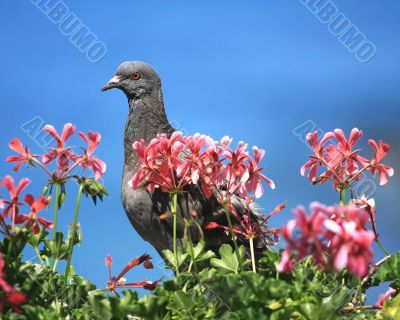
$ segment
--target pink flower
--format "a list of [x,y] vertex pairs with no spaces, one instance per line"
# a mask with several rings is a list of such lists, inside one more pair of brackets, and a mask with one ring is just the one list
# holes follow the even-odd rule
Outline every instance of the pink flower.
[[[217,143],[210,137],[206,137],[206,149],[203,153],[201,157],[202,164],[201,179],[201,185],[206,197],[209,198],[213,193],[213,188],[218,188],[224,184],[225,184],[226,170],[226,166],[221,158],[222,150],[220,147],[217,147]],[[226,137],[219,142],[220,145],[229,145],[231,140]]]
[[385,302],[389,300],[393,297],[394,294],[396,294],[396,290],[392,288],[389,288],[387,292],[379,297],[378,301],[376,302],[376,306],[379,307],[383,307]]
[[[373,254],[371,248],[371,246],[375,238],[373,232],[366,230],[355,221],[350,221],[342,220],[339,222],[332,220],[326,220],[324,225],[332,234],[328,235],[330,242],[328,250],[328,253],[333,262],[333,267],[338,271],[347,268],[352,273],[360,277],[363,277],[367,275],[369,271],[369,265],[373,260]],[[359,214],[365,214],[365,212],[360,212]]]
[[157,170],[157,160],[158,152],[157,147],[158,139],[153,139],[147,147],[143,139],[139,141],[134,142],[133,146],[133,150],[135,151],[141,162],[141,166],[133,178],[129,183],[133,189],[137,189],[143,186],[148,183],[147,187],[149,191],[153,190],[156,186],[151,182],[154,174],[153,175],[154,170]]
[[[381,185],[386,184],[388,180],[394,173],[392,168],[381,164],[381,161],[389,151],[389,146],[381,141],[379,147],[373,139],[369,140],[369,144],[374,148],[375,154],[373,160],[367,160],[359,155],[360,149],[353,150],[354,146],[363,134],[361,130],[353,128],[348,140],[341,129],[335,129],[334,133],[328,132],[318,143],[318,134],[316,131],[307,135],[307,139],[314,152],[309,161],[301,167],[301,173],[304,177],[308,170],[308,178],[313,184],[322,183],[331,180],[334,186],[337,190],[343,190],[348,188],[353,181],[359,181],[361,178],[361,173],[366,170],[371,171],[374,175],[379,172]],[[326,145],[331,138],[335,139],[337,143],[333,143]],[[319,168],[325,168],[326,172],[318,173]]]
[[51,151],[43,156],[42,160],[45,165],[51,162],[58,157],[58,170],[62,172],[68,168],[69,164],[69,160],[74,161],[75,157],[73,153],[70,151],[72,147],[65,147],[66,142],[74,133],[76,129],[74,125],[70,123],[64,124],[64,127],[61,136],[58,133],[55,128],[51,125],[46,125],[43,129],[47,132],[55,139],[57,144],[55,148],[49,148]]
[[293,264],[291,260],[291,252],[289,249],[285,249],[282,254],[281,259],[277,267],[277,271],[281,273],[289,273],[293,272],[294,268]]
[[26,300],[26,295],[22,292],[14,290],[12,292],[7,295],[6,299],[9,304],[10,304],[12,309],[17,313],[22,313],[22,311],[20,307]]
[[116,293],[116,290],[122,288],[141,288],[146,290],[153,291],[160,283],[161,279],[155,282],[147,281],[143,281],[130,283],[126,283],[126,280],[122,278],[133,268],[139,265],[143,264],[146,269],[153,269],[153,266],[151,262],[151,257],[145,253],[143,256],[137,257],[133,259],[128,263],[117,277],[112,277],[112,260],[111,256],[106,256],[106,265],[108,270],[109,278],[107,286],[107,290],[113,293]]
[[[159,188],[164,192],[179,191],[183,189],[188,183],[197,183],[199,178],[199,173],[201,165],[198,158],[200,153],[202,137],[198,135],[191,139],[187,138],[183,138],[180,132],[174,132],[170,139],[164,134],[160,134],[147,145],[143,140],[137,141],[133,144],[133,148],[141,162],[141,166],[129,184],[132,188],[136,189],[140,187],[146,186],[149,191]],[[190,154],[190,147],[194,153]]]
[[[274,229],[269,229],[265,228],[265,226],[269,220],[271,218],[284,209],[287,203],[282,203],[279,205],[269,214],[261,221],[257,221],[251,217],[247,214],[243,215],[238,214],[230,203],[228,203],[228,208],[237,222],[238,223],[232,227],[233,231],[237,236],[241,236],[247,239],[254,239],[262,236],[266,234],[273,234],[275,237],[275,242],[279,241],[277,237],[278,230]],[[218,228],[223,230],[226,232],[230,232],[230,227],[222,225],[215,222],[211,222],[206,225],[206,229],[210,230]],[[248,207],[248,211],[250,211],[250,207],[251,202],[249,200],[247,203]]]
[[325,153],[324,146],[327,142],[329,140],[334,137],[334,133],[330,132],[326,133],[323,137],[319,143],[318,140],[318,132],[314,131],[313,133],[308,133],[306,137],[307,140],[315,154],[310,156],[311,160],[310,160],[305,164],[301,167],[301,175],[304,176],[309,169],[308,179],[313,182],[315,182],[317,177],[318,169],[320,165],[326,165],[327,163],[325,157]]
[[18,138],[14,138],[9,144],[10,149],[11,149],[20,155],[21,156],[10,156],[5,160],[8,162],[17,162],[17,164],[14,168],[14,171],[18,171],[23,164],[26,163],[31,163],[32,159],[36,158],[39,156],[37,155],[32,155],[29,150],[28,147],[24,147]]
[[[0,253],[0,287],[5,294],[6,295],[5,299],[7,302],[15,312],[20,313],[21,313],[21,309],[20,307],[26,300],[26,295],[23,293],[18,291],[10,284],[6,281],[5,276],[6,276],[4,271],[5,263],[2,253]],[[0,314],[5,311],[4,310],[4,306],[2,305],[3,301],[1,301],[0,304]]]
[[228,192],[232,194],[236,192],[242,183],[246,182],[249,178],[249,173],[248,169],[245,164],[245,162],[248,158],[248,154],[245,150],[247,149],[247,145],[243,142],[239,142],[237,147],[235,151],[225,145],[221,146],[224,151],[223,153],[224,159],[228,160],[228,163],[226,167],[226,174],[227,186]]
[[158,142],[158,151],[162,159],[166,160],[167,164],[170,168],[177,168],[182,162],[182,151],[184,150],[185,146],[181,132],[175,131],[169,139],[166,134],[160,134],[157,136]]
[[138,156],[142,163],[139,169],[133,178],[129,183],[131,187],[135,189],[147,185],[147,189],[151,191],[158,187],[164,192],[170,192],[176,190],[181,190],[188,182],[182,180],[181,184],[177,179],[176,169],[183,163],[180,157],[184,145],[180,140],[180,132],[172,135],[170,140],[164,135],[159,135],[146,146],[144,141],[137,141],[133,144],[133,148]]
[[0,286],[4,292],[8,293],[14,290],[13,286],[8,283],[5,279],[5,275],[4,271],[5,261],[4,261],[2,253],[0,251]]
[[92,168],[93,171],[97,180],[101,179],[106,170],[106,164],[101,160],[93,156],[94,153],[101,140],[101,136],[100,133],[94,133],[89,130],[88,135],[80,131],[78,135],[88,144],[88,148],[83,150],[85,151],[84,155],[76,157],[75,160],[80,165],[86,169]]
[[380,181],[380,185],[383,185],[387,183],[389,177],[393,176],[394,172],[393,168],[385,165],[381,163],[382,159],[387,155],[390,150],[390,146],[387,144],[385,144],[381,139],[378,146],[375,140],[371,139],[367,142],[374,148],[374,158],[370,161],[358,155],[358,161],[360,161],[363,165],[368,170],[374,175],[379,173]]
[[358,169],[357,161],[358,163],[357,155],[360,150],[352,150],[355,144],[363,134],[363,132],[357,128],[353,128],[350,135],[349,140],[347,140],[342,130],[340,129],[335,129],[334,132],[336,138],[338,142],[337,148],[342,154],[345,160],[346,164],[346,169],[348,174],[354,174]]
[[256,198],[260,198],[264,193],[264,189],[261,180],[263,180],[269,185],[271,189],[275,189],[275,183],[260,172],[264,169],[258,166],[265,154],[265,151],[256,147],[253,147],[254,160],[250,157],[247,158],[248,162],[247,167],[249,175],[249,179],[245,183],[246,192],[253,191]]
[[7,188],[10,196],[10,200],[1,200],[1,205],[6,207],[5,208],[2,214],[3,217],[8,217],[12,213],[12,232],[14,229],[15,221],[19,213],[19,206],[23,205],[19,201],[19,196],[21,192],[25,189],[30,182],[30,180],[26,178],[20,180],[17,187],[15,187],[14,180],[12,176],[7,175],[2,181],[1,185]]
[[30,212],[27,214],[22,214],[17,217],[15,223],[19,224],[26,223],[26,226],[31,229],[31,231],[35,234],[39,233],[40,229],[39,224],[43,225],[46,228],[53,228],[53,223],[50,221],[41,217],[37,217],[38,213],[48,206],[49,200],[41,195],[36,201],[32,195],[29,194],[24,197],[24,199],[30,207]]
[[327,244],[325,241],[321,241],[321,236],[323,232],[324,221],[328,218],[328,213],[320,208],[317,203],[312,208],[312,214],[309,216],[307,215],[304,207],[299,207],[294,210],[295,219],[289,221],[281,230],[281,235],[288,243],[288,249],[292,252],[297,252],[296,260],[299,261],[308,256],[312,255],[316,264],[321,265],[325,264],[324,254],[327,248]]
[[177,175],[182,178],[187,180],[189,179],[193,184],[197,184],[200,178],[201,171],[203,171],[202,151],[206,143],[206,137],[197,133],[192,137],[188,137],[184,139],[185,146],[189,149],[183,160],[182,164],[178,166],[177,171]]
[[[233,194],[238,194],[243,198],[249,193],[253,193],[257,198],[263,194],[262,180],[266,182],[274,189],[274,182],[261,173],[262,169],[259,164],[265,152],[254,147],[254,160],[245,151],[247,147],[243,142],[239,143],[236,150],[232,150],[229,146],[231,142],[230,138],[224,137],[219,143],[215,143],[210,137],[198,134],[190,137],[182,137],[181,133],[176,132],[169,138],[164,134],[159,135],[147,145],[143,141],[137,141],[132,145],[141,163],[133,178],[130,182],[130,186],[135,189],[146,186],[149,191],[159,188],[164,192],[182,191],[185,186],[192,184],[201,188],[207,198],[217,192],[220,199],[227,198]],[[222,195],[222,188],[227,196]]]
[[355,206],[342,207],[336,206],[327,207],[314,202],[311,206],[311,215],[307,216],[304,208],[300,207],[295,210],[296,219],[290,221],[281,229],[281,234],[288,244],[286,255],[281,258],[281,268],[283,269],[289,262],[287,261],[289,253],[295,254],[295,260],[299,261],[308,256],[312,256],[316,264],[324,268],[329,269],[341,270],[346,267],[351,273],[363,278],[369,271],[369,266],[373,260],[373,256],[371,246],[375,238],[374,233],[365,229],[365,227],[368,217],[365,211]]

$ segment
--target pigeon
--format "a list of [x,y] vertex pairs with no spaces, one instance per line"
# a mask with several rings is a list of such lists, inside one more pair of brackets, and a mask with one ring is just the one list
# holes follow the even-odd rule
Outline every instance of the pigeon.
[[[121,64],[112,78],[102,88],[102,92],[115,88],[120,89],[126,96],[128,100],[128,115],[124,132],[124,161],[122,179],[121,198],[124,209],[132,225],[141,237],[148,242],[162,255],[162,251],[167,249],[172,250],[173,246],[173,230],[171,218],[167,219],[162,217],[169,209],[170,196],[157,189],[149,191],[145,188],[134,190],[129,186],[129,182],[133,177],[141,165],[140,160],[133,149],[133,142],[143,139],[147,144],[160,133],[170,136],[175,130],[169,122],[166,114],[160,77],[151,65],[139,61],[129,61]],[[188,186],[186,192],[179,196],[177,216],[178,220],[177,229],[178,245],[182,246],[186,238],[184,218],[194,220],[196,225],[189,230],[193,243],[204,239],[208,249],[218,252],[221,245],[232,241],[230,235],[219,229],[208,230],[204,227],[211,222],[227,225],[224,209],[215,196],[208,198],[197,188],[193,186]],[[260,257],[266,250],[272,250],[274,243],[270,236],[266,235],[255,239],[255,247],[256,257]],[[232,200],[232,204],[238,214],[243,214],[248,211],[245,200],[236,195]],[[263,218],[258,207],[254,204],[250,213],[253,220],[261,222]],[[248,244],[243,239],[243,245],[247,246],[247,251],[249,252]]]

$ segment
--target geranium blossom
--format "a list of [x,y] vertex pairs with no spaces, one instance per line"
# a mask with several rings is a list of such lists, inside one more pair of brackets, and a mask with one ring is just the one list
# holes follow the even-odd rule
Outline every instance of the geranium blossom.
[[253,147],[254,159],[248,157],[247,165],[249,177],[245,184],[245,191],[253,191],[256,198],[260,198],[264,193],[264,189],[262,184],[262,180],[269,185],[271,189],[275,189],[275,184],[272,180],[268,178],[260,172],[264,169],[259,166],[260,163],[265,154],[265,151],[256,147]]
[[326,133],[322,138],[320,142],[318,142],[319,138],[318,137],[318,133],[317,131],[307,134],[306,138],[311,147],[315,154],[310,156],[311,160],[302,166],[301,171],[301,175],[305,175],[306,171],[309,170],[308,177],[310,181],[315,182],[316,180],[318,169],[320,165],[326,165],[330,162],[327,161],[324,147],[324,145],[335,135],[331,132]]
[[[86,134],[80,131],[78,135],[88,144],[84,149],[82,146],[83,154],[77,154],[72,151],[76,148],[72,146],[66,146],[67,141],[72,137],[76,130],[76,127],[71,122],[64,125],[61,136],[52,125],[46,125],[44,129],[55,141],[57,146],[48,148],[49,152],[41,155],[32,154],[28,148],[23,146],[19,139],[15,138],[10,142],[9,146],[13,151],[17,152],[20,156],[11,156],[7,158],[7,162],[18,162],[14,170],[18,170],[24,162],[35,167],[37,166],[44,170],[50,177],[50,184],[58,183],[63,184],[71,178],[75,178],[79,179],[78,175],[71,173],[78,165],[86,169],[92,169],[96,179],[102,178],[106,170],[106,164],[94,155],[94,153],[100,143],[101,137],[100,133],[95,133],[90,131]],[[49,165],[57,159],[57,165],[56,170],[50,169]],[[38,158],[41,158],[41,162]]]
[[195,134],[193,137],[184,139],[185,146],[188,148],[187,154],[185,154],[183,163],[177,167],[177,175],[182,178],[187,179],[189,178],[193,184],[197,184],[199,180],[201,175],[205,168],[203,164],[203,155],[202,151],[206,143],[206,136],[198,134]]
[[[379,147],[374,140],[370,139],[369,143],[374,149],[375,153],[373,159],[369,160],[359,155],[360,149],[353,150],[357,142],[363,134],[361,130],[353,128],[348,139],[346,137],[341,129],[336,129],[332,132],[327,132],[319,142],[318,133],[317,131],[307,134],[307,140],[314,152],[310,157],[311,159],[301,167],[301,173],[304,177],[308,171],[308,179],[315,184],[318,183],[324,183],[329,180],[333,181],[334,187],[338,190],[348,189],[352,181],[358,181],[361,177],[361,173],[366,170],[371,171],[374,175],[379,173],[381,185],[386,184],[394,172],[392,168],[381,163],[382,159],[386,156],[389,151],[389,146],[381,141]],[[319,168],[326,170],[318,174]]]
[[29,147],[24,147],[18,138],[14,138],[9,144],[9,148],[19,154],[19,156],[10,156],[5,160],[8,162],[17,162],[17,164],[14,168],[14,171],[18,171],[23,164],[26,163],[31,163],[34,159],[40,157],[37,155],[33,155],[28,148]]
[[266,182],[271,188],[275,187],[274,182],[261,173],[263,168],[259,166],[265,152],[255,147],[253,151],[254,159],[246,152],[247,145],[241,141],[235,150],[230,148],[231,139],[227,137],[222,138],[220,142],[216,143],[209,137],[199,134],[189,137],[183,137],[180,132],[176,132],[169,138],[164,134],[159,135],[147,145],[143,140],[134,142],[133,148],[141,163],[134,177],[130,182],[130,186],[135,189],[146,186],[149,191],[159,188],[164,192],[181,191],[188,184],[198,185],[208,198],[213,194],[213,190],[219,192],[222,187],[230,194],[239,193],[242,198],[246,197],[249,193],[253,193],[256,198],[260,197],[263,193],[262,181]]
[[287,250],[284,250],[282,253],[281,259],[277,266],[277,271],[283,273],[289,273],[293,272],[294,268],[293,261],[292,263],[291,256],[291,251]]
[[371,139],[367,142],[374,148],[374,156],[372,160],[368,160],[360,156],[357,157],[358,161],[362,164],[364,168],[370,171],[373,175],[378,174],[380,179],[380,185],[385,185],[388,181],[389,177],[393,176],[394,172],[393,168],[385,165],[381,163],[382,159],[387,155],[390,150],[390,146],[387,144],[385,144],[381,139],[378,146],[375,140]]
[[[346,268],[352,273],[360,277],[363,277],[368,274],[369,266],[373,259],[373,254],[371,248],[371,246],[375,238],[374,234],[371,231],[363,229],[364,224],[360,225],[355,220],[349,221],[346,220],[336,221],[329,219],[325,221],[324,225],[329,232],[328,236],[327,236],[330,241],[327,251],[335,269],[339,271]],[[366,214],[357,213],[360,216],[366,217]]]
[[24,197],[24,199],[30,207],[30,212],[27,214],[20,214],[16,219],[15,223],[18,224],[26,223],[26,225],[35,235],[40,231],[39,224],[43,225],[46,228],[52,228],[54,223],[44,218],[37,216],[39,212],[48,206],[49,200],[41,195],[36,201],[32,195],[29,194]]
[[147,146],[143,140],[137,141],[133,144],[133,148],[138,156],[142,163],[138,171],[130,182],[130,186],[135,189],[136,189],[145,185],[150,192],[156,188],[161,188],[162,191],[167,192],[181,189],[188,183],[187,179],[181,179],[181,183],[177,179],[177,169],[182,163],[180,155],[184,148],[184,144],[180,140],[181,134],[177,133],[169,139],[164,135],[159,135],[148,144]]
[[308,216],[304,207],[299,207],[294,210],[295,219],[289,221],[281,230],[281,236],[287,241],[288,245],[281,262],[279,271],[292,269],[287,264],[291,265],[292,263],[289,258],[294,251],[296,254],[296,260],[299,261],[310,255],[312,255],[316,264],[321,265],[325,265],[325,259],[324,255],[327,249],[327,242],[320,238],[324,235],[324,223],[328,217],[326,210],[322,210],[318,205],[313,205],[311,216]]
[[[355,173],[358,169],[357,160],[358,162],[357,155],[360,150],[353,150],[353,148],[356,143],[363,134],[363,132],[357,128],[353,128],[347,141],[346,137],[341,129],[335,129],[334,132],[336,139],[338,142],[337,146],[337,150],[341,153],[345,162],[346,173],[350,175]],[[342,160],[340,158],[339,162]]]
[[307,215],[303,207],[299,207],[294,212],[296,219],[290,221],[282,228],[281,233],[283,237],[287,242],[288,246],[283,255],[279,267],[279,271],[283,272],[291,269],[292,262],[288,257],[294,254],[297,262],[308,256],[312,256],[316,264],[328,269],[332,268],[339,271],[345,268],[357,276],[362,277],[368,273],[368,268],[373,259],[371,246],[375,238],[374,233],[365,229],[365,224],[368,219],[367,213],[363,210],[353,205],[346,207],[333,206],[327,207],[317,203],[311,204],[311,216]]
[[[240,236],[249,239],[253,239],[257,238],[266,234],[273,234],[275,238],[275,242],[279,241],[277,240],[277,234],[280,231],[276,229],[269,229],[265,227],[269,219],[284,209],[287,203],[280,203],[272,212],[265,216],[262,221],[256,221],[247,214],[240,216],[236,211],[231,204],[228,204],[228,208],[237,222],[237,224],[233,226],[233,231],[236,236]],[[227,232],[230,230],[228,226],[222,225],[215,222],[211,222],[206,225],[206,229],[210,229],[209,230],[218,228],[226,231]],[[250,204],[248,201],[248,212],[250,212]]]
[[[240,188],[240,186],[247,182],[249,178],[249,172],[245,162],[248,158],[248,155],[246,151],[247,145],[243,142],[239,142],[235,151],[228,146],[222,146],[224,153],[223,152],[224,159],[228,160],[226,167],[226,176],[227,186],[228,192],[232,194]],[[244,191],[242,187],[242,197],[244,193]]]
[[85,133],[81,132],[78,134],[88,145],[87,149],[84,149],[85,153],[83,155],[75,157],[75,161],[77,162],[86,169],[92,168],[95,175],[96,179],[101,179],[106,170],[106,164],[101,160],[93,156],[94,153],[100,142],[101,138],[100,133],[94,133],[89,131],[87,136]]
[[142,264],[147,269],[152,269],[154,268],[151,262],[151,257],[146,254],[131,260],[123,269],[118,276],[114,277],[112,275],[112,260],[111,256],[106,256],[106,264],[108,271],[109,278],[107,286],[107,290],[113,293],[115,293],[117,289],[124,288],[141,288],[146,290],[153,291],[159,284],[161,280],[155,282],[147,281],[142,281],[130,283],[127,283],[126,279],[123,278],[131,269]]
[[70,123],[65,124],[62,132],[60,136],[56,130],[52,125],[46,125],[43,129],[47,132],[55,139],[57,144],[55,148],[49,148],[50,152],[42,156],[42,160],[44,164],[48,164],[57,158],[58,160],[58,170],[61,172],[66,170],[69,166],[69,162],[70,160],[74,161],[74,156],[71,151],[72,147],[66,147],[65,145],[68,139],[75,133],[76,127]]
[[26,300],[26,296],[23,292],[18,291],[5,279],[5,275],[4,271],[5,263],[2,253],[0,253],[0,286],[1,290],[0,295],[5,295],[5,300],[0,301],[0,313],[4,312],[4,302],[7,302],[15,312],[20,313],[21,309],[20,307]]
[[14,227],[16,219],[19,213],[19,207],[23,204],[19,200],[20,193],[27,187],[30,182],[30,180],[26,178],[20,180],[17,186],[15,188],[14,177],[7,175],[2,181],[1,186],[4,186],[8,190],[10,198],[9,200],[2,199],[0,202],[1,206],[4,206],[4,209],[2,213],[2,217],[8,217],[11,212],[12,218],[11,216],[12,226],[12,231],[14,231]]

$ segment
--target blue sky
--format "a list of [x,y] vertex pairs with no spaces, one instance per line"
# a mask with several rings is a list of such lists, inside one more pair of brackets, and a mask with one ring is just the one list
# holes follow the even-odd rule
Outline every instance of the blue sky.
[[[396,1],[335,1],[336,5],[376,47],[376,55],[367,63],[360,63],[314,14],[299,1],[256,1],[251,4],[232,1],[183,1],[118,1],[110,5],[105,1],[63,2],[107,47],[106,56],[96,63],[90,61],[32,1],[2,2],[0,24],[2,47],[0,54],[2,69],[0,96],[3,113],[0,140],[0,158],[5,159],[10,153],[6,144],[14,137],[18,137],[37,151],[41,151],[34,141],[21,130],[22,125],[36,116],[60,128],[67,122],[75,123],[80,131],[92,130],[102,132],[103,140],[97,154],[109,165],[104,182],[111,196],[95,208],[88,200],[83,205],[80,220],[83,230],[83,243],[76,251],[74,264],[78,272],[102,287],[106,283],[105,256],[110,253],[115,259],[115,273],[132,257],[147,252],[153,254],[156,264],[160,259],[151,246],[143,241],[130,226],[119,200],[123,154],[123,128],[127,113],[127,100],[120,91],[101,93],[100,88],[113,74],[117,66],[124,60],[143,60],[155,66],[163,81],[164,97],[169,118],[190,134],[201,132],[217,138],[228,135],[266,149],[267,155],[264,161],[267,175],[276,181],[277,190],[267,192],[261,203],[267,212],[283,200],[288,200],[288,209],[272,221],[277,227],[292,217],[290,208],[317,200],[327,204],[338,203],[338,195],[328,186],[311,186],[307,180],[299,175],[299,168],[306,161],[309,150],[292,131],[309,120],[318,128],[327,131],[340,127],[347,131],[356,126],[364,130],[363,147],[368,138],[383,139],[393,146],[386,163],[399,170],[400,137],[398,132],[400,91],[400,48],[398,37],[400,30],[400,3]],[[387,186],[378,188],[374,195],[378,208],[377,216],[381,239],[390,250],[400,250],[398,232],[400,199],[398,195],[400,175],[396,174]],[[40,190],[45,180],[45,175],[23,169],[16,177],[29,176],[34,180],[29,191]],[[140,269],[128,276],[128,280],[155,279],[164,274],[157,268],[152,273]],[[72,204],[61,213],[61,223],[65,226],[72,221]],[[1,177],[10,172],[12,166],[3,162],[0,166]],[[72,201],[75,189],[68,194]]]

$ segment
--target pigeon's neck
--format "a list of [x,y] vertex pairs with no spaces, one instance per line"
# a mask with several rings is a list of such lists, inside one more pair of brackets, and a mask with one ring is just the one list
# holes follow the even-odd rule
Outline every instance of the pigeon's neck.
[[164,133],[171,134],[174,130],[169,123],[164,106],[162,93],[161,89],[158,90],[153,90],[151,94],[139,99],[129,99],[129,112],[128,119],[125,126],[124,142],[125,154],[125,165],[133,169],[138,159],[131,145],[136,141],[143,139],[147,144],[152,139],[156,137],[158,133]]

